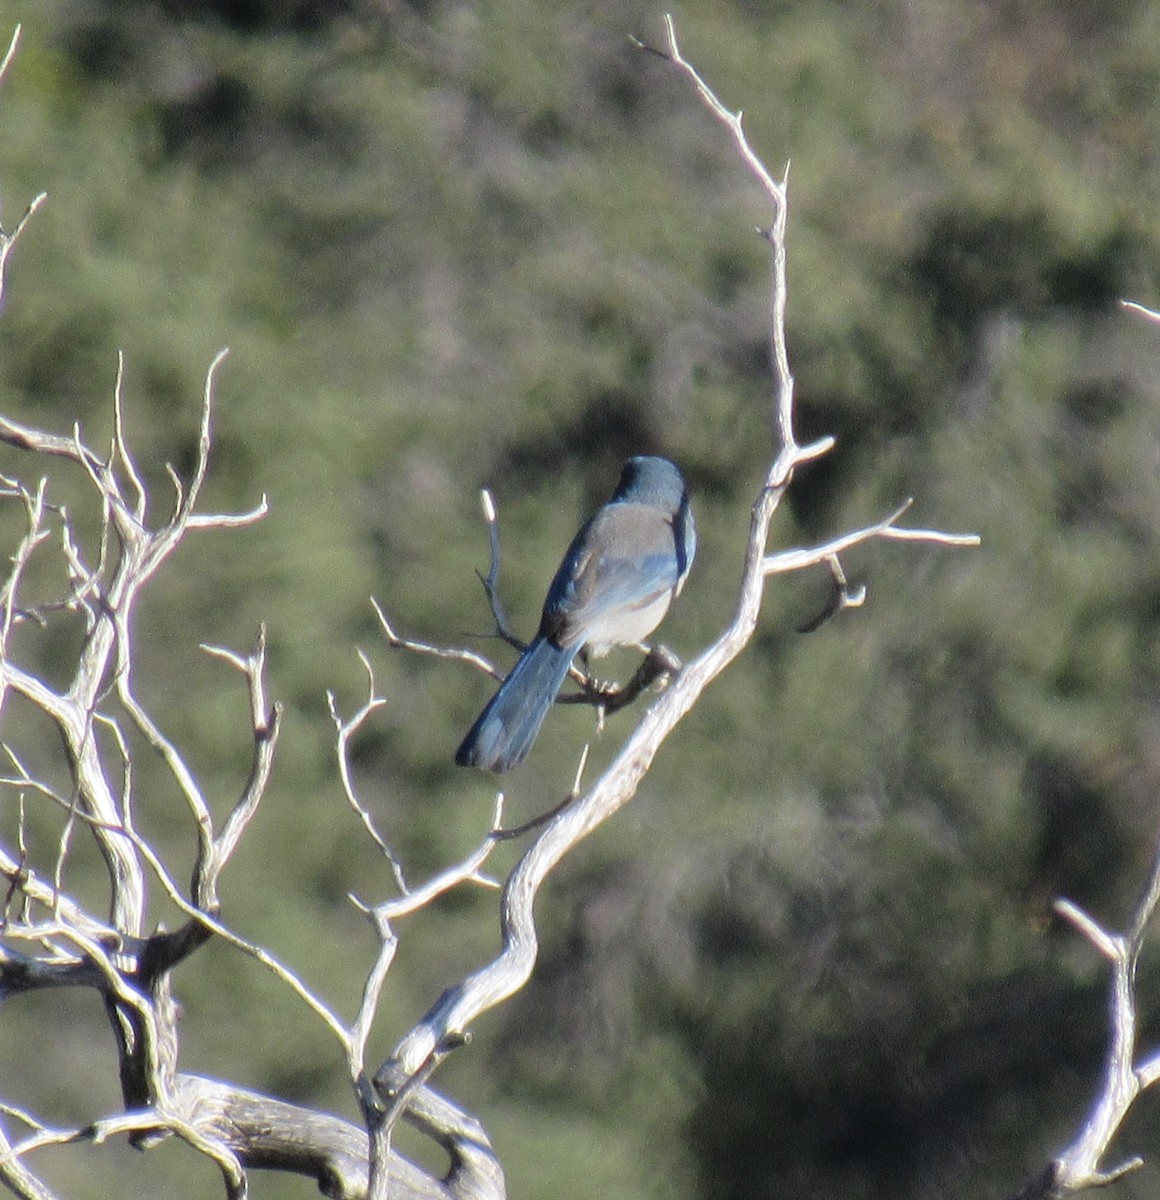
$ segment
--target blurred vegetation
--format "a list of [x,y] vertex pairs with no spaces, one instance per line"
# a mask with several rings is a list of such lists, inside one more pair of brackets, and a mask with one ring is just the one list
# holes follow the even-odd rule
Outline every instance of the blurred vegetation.
[[[871,588],[868,605],[806,637],[793,632],[822,602],[820,580],[774,581],[759,638],[665,747],[634,805],[575,855],[541,898],[545,959],[525,996],[481,1025],[439,1081],[489,1126],[517,1197],[948,1197],[1002,1194],[1038,1168],[1087,1108],[1104,1042],[1102,963],[1049,913],[1063,893],[1113,925],[1127,913],[1156,839],[1160,760],[1160,343],[1114,300],[1160,298],[1160,8],[1143,0],[772,4],[692,0],[675,13],[686,52],[733,107],[772,169],[791,159],[789,340],[803,436],[836,433],[839,449],[799,477],[775,529],[784,545],[873,521],[913,494],[915,522],[982,533],[979,552],[868,545],[848,565]],[[197,642],[249,647],[261,620],[270,627],[272,689],[288,711],[271,795],[226,884],[227,917],[350,1011],[373,947],[345,895],[382,896],[389,881],[339,794],[326,690],[350,712],[364,694],[356,646],[369,651],[390,702],[356,748],[362,794],[416,873],[448,860],[485,828],[493,786],[450,765],[457,739],[489,693],[487,681],[454,665],[387,653],[367,598],[376,594],[405,633],[451,641],[489,624],[473,569],[487,562],[477,489],[492,486],[501,508],[507,610],[528,631],[564,545],[632,451],[671,454],[690,478],[701,539],[697,567],[663,634],[681,654],[703,646],[729,615],[751,500],[770,453],[763,203],[723,136],[678,79],[628,41],[659,38],[658,11],[638,1],[339,0],[0,0],[0,37],[22,20],[24,47],[0,91],[0,189],[7,226],[40,189],[51,197],[16,251],[0,331],[0,409],[20,419],[107,438],[117,348],[125,350],[128,436],[164,500],[163,462],[189,463],[205,366],[224,344],[208,505],[244,509],[268,493],[272,513],[255,529],[191,538],[138,617],[143,695],[225,805],[244,777],[248,752],[241,687]],[[354,1113],[334,1049],[269,977],[214,945],[185,970],[186,1065]],[[108,1070],[98,1087],[63,1054],[110,1044],[92,998],[23,997],[5,1007],[0,1072],[50,1118],[84,1120],[116,1103]],[[457,897],[409,925],[385,1005],[380,1050],[496,942],[491,896]],[[47,1174],[72,1196],[217,1191],[206,1165],[170,1147],[154,1155],[60,1152]],[[591,716],[561,709],[509,789],[513,815],[529,816],[565,791]],[[1160,1121],[1146,1098],[1122,1139],[1150,1162],[1116,1194],[1152,1196],[1160,1180]],[[255,1178],[256,1197],[309,1194],[303,1180]],[[619,715],[596,750],[597,767],[633,718]],[[49,1046],[48,1005],[76,1032]],[[1145,962],[1142,994],[1160,999],[1160,971]],[[44,470],[4,451],[0,473]]]

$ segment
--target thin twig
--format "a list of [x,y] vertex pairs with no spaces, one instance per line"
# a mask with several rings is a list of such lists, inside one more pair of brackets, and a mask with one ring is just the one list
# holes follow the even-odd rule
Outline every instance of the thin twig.
[[22,26],[18,23],[15,27],[7,49],[0,62],[0,80],[3,79],[11,63],[15,56],[19,43],[22,31]]
[[385,839],[379,832],[369,810],[358,797],[351,772],[349,749],[351,739],[357,734],[371,714],[387,702],[377,695],[373,668],[367,656],[359,650],[358,655],[367,676],[367,699],[349,719],[345,720],[339,715],[336,698],[332,692],[328,694],[328,706],[337,736],[337,760],[343,789],[349,805],[358,817],[370,838],[386,859],[393,873],[398,889],[405,894],[408,890],[401,863]]
[[199,906],[214,911],[218,905],[218,881],[221,873],[253,819],[266,790],[270,778],[281,725],[281,705],[267,701],[265,679],[267,634],[264,624],[260,626],[255,648],[245,656],[223,648],[202,644],[202,650],[234,666],[246,679],[253,747],[250,773],[219,834],[211,838],[208,857],[195,864],[193,894]]
[[[31,201],[15,227],[9,234],[0,229],[0,301],[3,300],[7,264],[11,253],[31,218],[48,198],[47,192],[41,192]],[[3,67],[7,67],[15,47],[15,38],[4,61]]]
[[475,667],[497,679],[503,679],[503,674],[495,666],[482,656],[465,648],[441,646],[437,644],[406,638],[396,632],[378,601],[372,597],[371,602],[390,647],[415,653],[464,662]]
[[780,551],[766,557],[763,566],[766,576],[802,570],[825,561],[856,545],[875,538],[903,541],[914,541],[961,547],[977,547],[981,540],[978,535],[955,533],[933,530],[899,528],[895,523],[912,505],[908,501],[885,519],[868,526],[836,537],[815,547]]
[[489,539],[489,567],[486,576],[477,573],[483,587],[495,623],[496,635],[521,653],[527,646],[513,631],[503,609],[499,593],[499,576],[501,561],[499,534],[498,511],[493,495],[487,488],[481,491],[481,503]]

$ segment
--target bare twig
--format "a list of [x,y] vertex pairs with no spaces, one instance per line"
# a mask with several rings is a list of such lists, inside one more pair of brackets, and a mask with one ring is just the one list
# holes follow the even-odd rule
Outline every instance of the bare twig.
[[498,586],[501,558],[499,536],[498,511],[493,494],[484,488],[481,492],[481,504],[489,536],[489,568],[486,576],[479,575],[494,619],[497,635],[521,653],[526,644],[516,636],[509,623],[502,607]]
[[1160,311],[1148,307],[1135,301],[1121,300],[1120,304],[1125,310],[1146,320],[1152,323],[1160,324]]
[[269,703],[266,694],[266,630],[263,624],[260,628],[256,645],[249,655],[242,656],[224,648],[202,645],[203,651],[235,667],[246,679],[253,741],[253,755],[250,773],[239,797],[229,814],[219,834],[211,839],[207,857],[200,857],[195,867],[192,890],[198,906],[215,912],[219,904],[217,887],[220,875],[254,817],[269,781],[280,728],[281,705]]
[[436,644],[406,638],[396,632],[378,601],[372,597],[371,602],[390,647],[409,651],[414,653],[465,662],[498,679],[504,678],[502,672],[479,654],[463,648],[441,646]]
[[0,81],[4,78],[10,65],[14,58],[18,47],[22,32],[22,26],[18,23],[15,27],[7,49],[0,61]]
[[767,556],[763,564],[764,574],[769,575],[798,571],[836,558],[843,551],[869,540],[877,538],[902,541],[914,541],[960,547],[974,547],[980,544],[979,535],[900,527],[895,523],[912,506],[909,500],[893,513],[879,522],[837,537],[812,548],[784,550]]
[[[346,798],[372,840],[389,864],[400,892],[407,893],[407,886],[401,864],[377,828],[369,809],[358,799],[350,767],[349,747],[351,739],[357,734],[369,716],[387,702],[376,694],[373,668],[365,655],[360,651],[358,655],[367,676],[368,695],[366,702],[346,721],[338,714],[337,701],[333,693],[328,693],[328,706],[337,734],[337,758],[340,776]],[[386,621],[376,603],[375,608],[386,629]]]
[[[7,265],[11,253],[31,218],[48,198],[47,192],[40,192],[30,203],[12,231],[7,233],[0,228],[0,303],[3,302]],[[5,58],[3,66],[7,66],[14,48],[14,42]]]

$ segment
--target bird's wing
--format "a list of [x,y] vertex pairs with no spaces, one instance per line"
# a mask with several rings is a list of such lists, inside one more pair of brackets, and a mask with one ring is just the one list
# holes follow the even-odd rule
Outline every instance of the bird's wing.
[[604,625],[619,612],[630,614],[648,606],[677,587],[680,574],[671,516],[654,507],[622,503],[604,507],[577,535],[553,581],[545,603],[541,633],[564,646],[583,642],[591,628]]

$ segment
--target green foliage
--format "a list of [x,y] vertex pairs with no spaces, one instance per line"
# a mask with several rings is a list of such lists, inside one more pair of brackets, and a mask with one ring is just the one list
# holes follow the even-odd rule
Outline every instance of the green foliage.
[[[815,581],[774,582],[758,640],[666,746],[633,808],[584,847],[540,903],[548,941],[538,979],[509,1013],[488,1019],[445,1081],[494,1131],[516,1196],[966,1195],[1012,1188],[1076,1119],[1094,1084],[1101,1037],[1100,964],[1048,925],[1051,897],[1066,893],[1114,924],[1126,910],[1156,834],[1158,342],[1112,304],[1160,293],[1157,8],[1154,4],[853,5],[691,4],[676,14],[683,41],[775,171],[791,158],[790,343],[803,434],[837,433],[839,449],[798,478],[775,529],[783,545],[870,522],[913,494],[915,523],[980,531],[982,550],[954,553],[873,543],[847,564],[870,588],[868,605],[806,637],[792,632],[824,603]],[[418,872],[438,866],[480,835],[491,789],[449,761],[488,684],[457,666],[387,653],[366,598],[376,594],[405,633],[447,641],[490,624],[472,569],[487,564],[476,493],[490,485],[500,504],[506,607],[528,632],[561,549],[631,451],[670,453],[691,478],[701,541],[697,570],[662,632],[686,655],[716,633],[731,611],[749,505],[768,456],[767,279],[761,198],[694,96],[627,37],[657,35],[654,10],[638,4],[159,4],[0,0],[0,33],[22,19],[25,44],[0,93],[4,226],[42,188],[51,196],[17,250],[0,327],[0,408],[16,417],[107,439],[117,348],[125,350],[128,435],[164,504],[163,462],[188,463],[205,364],[224,344],[208,505],[244,509],[268,493],[271,515],[252,530],[192,538],[139,615],[141,690],[225,805],[249,761],[239,682],[195,650],[199,640],[245,648],[268,623],[273,687],[288,712],[268,808],[227,883],[227,916],[349,1007],[369,959],[370,941],[344,899],[389,888],[336,785],[327,689],[349,713],[365,696],[356,646],[369,651],[390,703],[355,748],[359,783],[384,830]],[[252,1002],[223,993],[233,975],[216,950],[182,980],[191,1063],[350,1108],[325,1044],[287,1051],[279,1032],[302,1014],[265,979],[246,979]],[[406,928],[383,1043],[495,942],[489,898],[472,896]],[[514,817],[529,816],[562,793],[591,718],[560,711],[510,789]],[[46,1102],[76,1113],[79,1091],[7,1036],[3,1073],[43,1071]],[[1130,1149],[1157,1159],[1155,1123],[1142,1124]],[[595,758],[630,725],[615,716]]]

